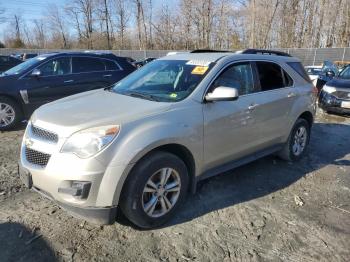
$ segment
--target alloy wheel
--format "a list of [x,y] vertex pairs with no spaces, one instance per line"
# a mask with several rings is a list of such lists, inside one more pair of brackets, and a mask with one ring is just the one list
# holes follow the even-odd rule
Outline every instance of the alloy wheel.
[[14,108],[10,105],[5,103],[0,103],[0,127],[6,127],[13,123],[15,119],[15,112]]
[[294,137],[294,142],[292,148],[293,154],[296,156],[298,156],[303,153],[304,150],[306,146],[308,133],[307,135],[307,130],[304,126],[300,126],[296,131]]
[[144,212],[149,216],[153,218],[160,217],[167,213],[173,208],[177,201],[179,197],[181,188],[181,181],[180,176],[177,171],[171,168],[162,168],[153,174],[148,180],[143,190],[142,200],[142,204]]

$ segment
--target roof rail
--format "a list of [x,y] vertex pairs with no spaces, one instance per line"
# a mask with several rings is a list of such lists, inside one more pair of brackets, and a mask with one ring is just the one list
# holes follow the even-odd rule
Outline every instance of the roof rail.
[[287,53],[279,51],[272,50],[258,49],[244,49],[246,50],[238,51],[237,52],[237,53],[244,54],[256,54],[271,55],[284,56],[291,57],[291,55]]
[[216,53],[227,52],[231,52],[229,51],[223,50],[219,50],[203,49],[199,49],[195,50],[189,52],[191,53]]

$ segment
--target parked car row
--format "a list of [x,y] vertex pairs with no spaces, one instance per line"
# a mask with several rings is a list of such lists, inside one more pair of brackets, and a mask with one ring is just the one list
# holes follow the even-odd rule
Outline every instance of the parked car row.
[[318,102],[319,107],[323,109],[325,112],[346,114],[350,114],[350,65],[345,62],[341,62],[337,61],[336,63],[341,66],[341,71],[336,64],[329,61],[325,61],[322,66],[305,66],[306,70],[310,78],[314,84],[317,88],[319,93]]
[[[7,84],[0,92],[4,92],[0,117],[4,129],[21,120],[21,112],[29,116],[33,110],[44,103],[51,102],[38,108],[31,117],[26,129],[21,147],[19,166],[19,174],[25,185],[51,199],[76,216],[101,224],[114,223],[118,208],[134,224],[143,228],[159,227],[173,217],[188,193],[195,192],[198,181],[221,173],[267,155],[274,153],[289,161],[297,161],[303,157],[308,145],[315,112],[316,92],[300,61],[286,53],[263,50],[249,49],[238,53],[198,50],[188,53],[175,54],[158,59],[136,70],[126,59],[104,54],[86,54],[76,53],[41,55],[7,71],[0,80]],[[90,91],[53,101],[61,97],[86,90]]]

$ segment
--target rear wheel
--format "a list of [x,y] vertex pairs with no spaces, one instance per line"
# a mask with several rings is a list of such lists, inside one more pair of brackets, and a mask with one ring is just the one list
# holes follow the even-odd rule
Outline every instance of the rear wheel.
[[305,119],[299,118],[296,122],[291,132],[287,142],[284,147],[279,153],[279,156],[283,159],[289,161],[297,161],[301,159],[304,155],[310,139],[310,128],[309,124]]
[[15,103],[12,99],[5,97],[1,97],[0,95],[0,131],[10,130],[11,129],[17,126],[22,119],[23,115],[21,110],[17,103]]
[[143,159],[138,163],[130,174],[123,189],[120,205],[121,209],[126,217],[134,224],[142,228],[152,228],[157,227],[167,222],[173,215],[176,211],[177,207],[182,203],[186,196],[188,188],[188,174],[186,166],[183,161],[176,156],[166,152],[156,152]]

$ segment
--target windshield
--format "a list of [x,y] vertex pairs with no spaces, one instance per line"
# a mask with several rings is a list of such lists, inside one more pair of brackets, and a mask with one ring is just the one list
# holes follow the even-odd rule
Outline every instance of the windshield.
[[156,60],[136,71],[113,86],[112,91],[120,94],[138,97],[140,98],[164,102],[174,102],[182,100],[192,93],[197,86],[214,65],[214,63],[203,61],[166,60]]
[[12,75],[19,74],[25,71],[29,68],[37,63],[42,60],[46,59],[46,57],[40,56],[38,57],[37,57],[29,59],[22,63],[8,70],[3,73],[5,75]]

